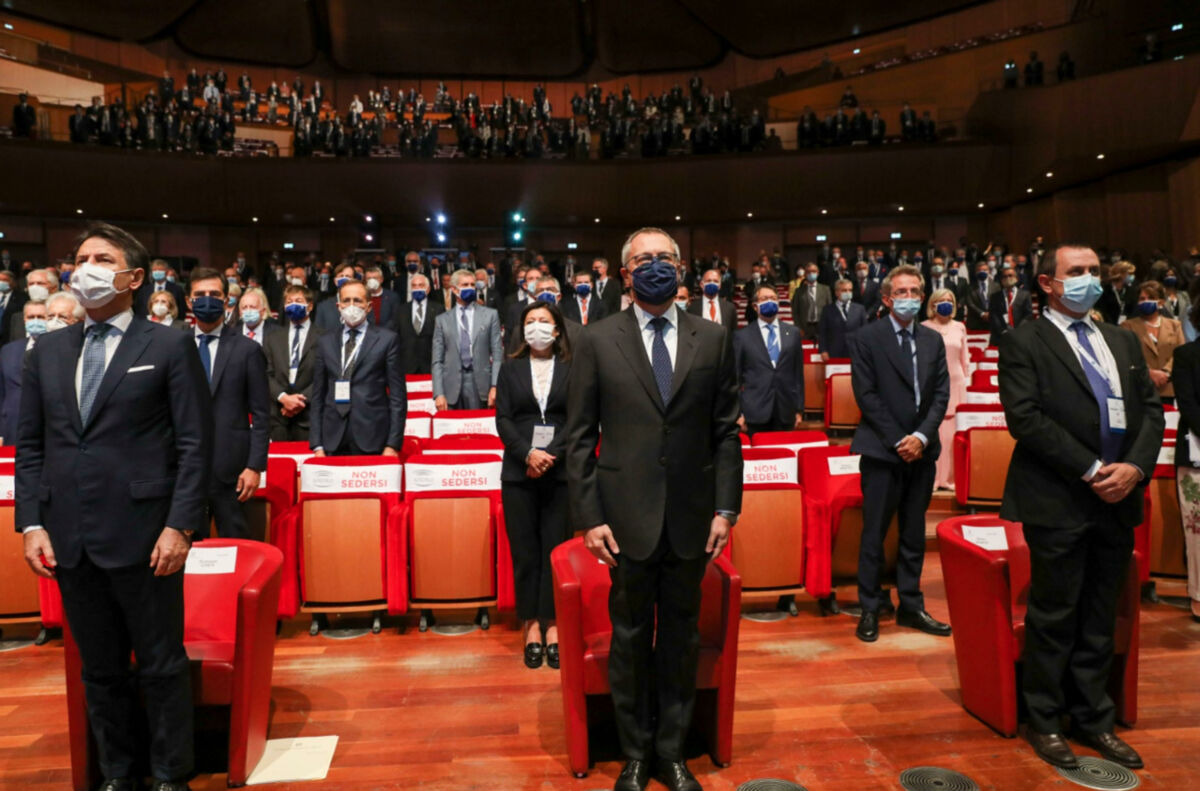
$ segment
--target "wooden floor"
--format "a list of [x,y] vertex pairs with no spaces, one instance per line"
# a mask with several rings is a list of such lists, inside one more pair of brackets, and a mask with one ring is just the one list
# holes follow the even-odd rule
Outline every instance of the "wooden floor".
[[[420,633],[411,619],[404,634],[391,627],[380,635],[342,641],[308,636],[305,622],[286,623],[276,651],[271,738],[338,734],[339,744],[326,782],[296,784],[295,788],[562,789],[609,789],[620,767],[616,762],[599,763],[585,780],[575,780],[567,769],[557,673],[547,668],[526,670],[520,660],[521,637],[509,621],[462,637]],[[749,779],[771,777],[790,780],[811,789],[898,789],[898,773],[911,766],[934,765],[965,772],[984,789],[1031,791],[1073,788],[1032,755],[1024,741],[1001,738],[959,707],[952,641],[931,637],[884,622],[879,642],[867,646],[853,638],[854,621],[846,616],[820,619],[811,600],[804,600],[799,617],[772,623],[742,621],[733,765],[720,771],[704,756],[690,763],[706,789],[733,789]],[[1161,603],[1143,611],[1139,724],[1124,735],[1145,757],[1142,788],[1181,791],[1200,787],[1200,627],[1183,611]],[[69,778],[61,643],[0,653],[0,788],[65,788]],[[930,553],[924,577],[929,609],[935,617],[947,618],[938,557]],[[193,789],[224,789],[224,775],[203,774],[191,783]],[[1183,594],[1179,583],[1160,583],[1161,593]]]

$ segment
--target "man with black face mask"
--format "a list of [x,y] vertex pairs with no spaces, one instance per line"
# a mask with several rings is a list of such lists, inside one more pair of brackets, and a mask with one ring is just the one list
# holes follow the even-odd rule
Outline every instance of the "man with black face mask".
[[611,569],[610,615],[613,627],[608,668],[619,738],[626,763],[615,785],[616,791],[643,791],[652,772],[673,791],[697,791],[701,788],[684,763],[683,744],[692,716],[698,658],[700,587],[708,562],[721,553],[741,507],[742,461],[737,424],[739,401],[731,338],[719,325],[676,309],[678,244],[663,230],[645,227],[628,236],[620,259],[633,278],[633,306],[580,332],[569,387],[566,463],[572,512],[585,530],[584,545]]

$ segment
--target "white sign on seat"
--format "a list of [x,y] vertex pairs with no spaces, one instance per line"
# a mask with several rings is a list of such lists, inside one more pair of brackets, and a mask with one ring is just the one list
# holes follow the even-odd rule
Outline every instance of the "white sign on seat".
[[421,439],[427,439],[431,437],[432,427],[432,417],[426,413],[411,413],[406,416],[405,431],[405,436],[412,436]]
[[407,401],[407,412],[419,412],[429,414],[436,412],[435,402],[430,393],[427,397],[409,397]]
[[798,465],[796,456],[790,456],[785,458],[765,459],[744,459],[743,464],[743,484],[798,484]]
[[432,397],[432,379],[415,380],[406,381],[406,391],[410,397],[414,395],[427,395]]
[[355,494],[400,493],[402,489],[402,467],[398,464],[361,465],[357,466],[338,466],[310,463],[301,466],[301,492],[312,494]]
[[851,364],[846,363],[842,364],[833,364],[825,363],[825,378],[827,379],[835,374],[847,374],[851,373]]
[[990,404],[997,405],[1001,404],[999,392],[979,392],[968,390],[965,394],[963,403],[970,404]]
[[498,435],[494,414],[480,417],[456,417],[453,412],[437,414],[432,427],[432,437],[436,439],[449,434],[473,434]]
[[851,455],[847,456],[837,456],[829,457],[827,461],[830,476],[836,476],[854,474],[859,474],[860,470],[860,455]]
[[962,525],[963,539],[983,549],[995,551],[1005,551],[1009,549],[1004,526],[984,526]]
[[191,548],[188,553],[185,564],[185,574],[230,574],[236,571],[237,546],[207,547],[201,545]]
[[485,494],[499,490],[502,462],[498,459],[494,461],[463,463],[431,463],[427,461],[413,462],[406,463],[409,492],[456,492]]
[[9,501],[15,500],[15,492],[14,475],[10,474],[0,475],[0,500]]
[[1007,428],[1005,413],[1001,409],[994,412],[971,412],[960,410],[955,414],[956,431],[965,431],[971,428],[982,427],[990,427]]

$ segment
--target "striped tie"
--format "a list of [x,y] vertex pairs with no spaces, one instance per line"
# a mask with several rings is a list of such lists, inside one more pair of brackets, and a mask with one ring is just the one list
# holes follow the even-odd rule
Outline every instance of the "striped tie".
[[80,415],[82,423],[86,426],[106,368],[105,337],[112,326],[106,323],[95,323],[87,331],[87,337],[83,355],[80,401]]

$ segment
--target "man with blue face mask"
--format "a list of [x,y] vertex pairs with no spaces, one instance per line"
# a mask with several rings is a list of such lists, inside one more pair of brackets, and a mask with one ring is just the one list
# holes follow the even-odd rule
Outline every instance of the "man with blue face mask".
[[503,361],[498,313],[493,309],[475,304],[475,274],[468,270],[457,270],[451,280],[455,301],[454,307],[436,318],[432,351],[433,394],[436,410],[494,408],[499,369]]
[[248,288],[241,296],[238,303],[239,319],[236,323],[236,328],[241,334],[259,345],[263,346],[265,340],[280,329],[275,320],[270,317],[265,294],[260,288]]
[[395,330],[399,334],[403,360],[404,375],[432,374],[432,345],[436,318],[444,312],[444,306],[440,300],[429,298],[429,280],[424,274],[416,274],[411,281],[411,301],[402,305],[395,320]]
[[575,293],[564,300],[561,305],[564,317],[585,326],[606,316],[607,312],[605,304],[595,293],[593,275],[591,271],[579,269],[575,271],[572,284]]
[[1077,767],[1077,759],[1062,732],[1062,718],[1069,713],[1078,742],[1129,768],[1142,767],[1141,757],[1113,733],[1116,708],[1107,691],[1113,654],[1118,595],[1128,581],[1135,527],[1143,521],[1144,484],[1156,465],[1164,430],[1164,414],[1135,334],[1091,319],[1090,312],[1101,295],[1100,263],[1095,251],[1086,245],[1062,244],[1048,249],[1038,269],[1037,282],[1047,306],[1039,320],[1028,321],[1006,336],[1000,349],[998,383],[1010,434],[1016,439],[1000,513],[1003,518],[1022,523],[1030,564],[1022,695],[1030,716],[1027,737],[1039,757],[1057,767]]
[[852,387],[863,417],[852,442],[851,451],[861,455],[860,468],[863,497],[863,522],[858,567],[858,596],[862,614],[855,635],[866,643],[878,639],[880,611],[891,611],[890,593],[885,602],[880,583],[884,562],[884,539],[893,516],[898,518],[899,544],[896,572],[899,606],[896,612],[896,624],[937,636],[949,636],[951,627],[934,619],[925,609],[920,583],[925,550],[925,517],[932,493],[940,448],[939,429],[950,402],[949,375],[942,336],[918,322],[925,285],[920,270],[908,265],[891,269],[881,284],[881,299],[891,314],[856,331],[852,341]]
[[731,333],[737,329],[736,305],[721,296],[722,274],[718,268],[711,268],[702,274],[700,284],[700,298],[692,301],[688,306],[688,312],[711,322],[718,323]]
[[315,344],[323,331],[312,323],[314,295],[301,279],[300,284],[290,285],[284,290],[281,317],[285,324],[286,330],[273,332],[264,342],[263,349],[267,362],[267,371],[271,401],[270,434],[271,441],[308,441],[310,428],[309,405],[312,395],[314,368]]

